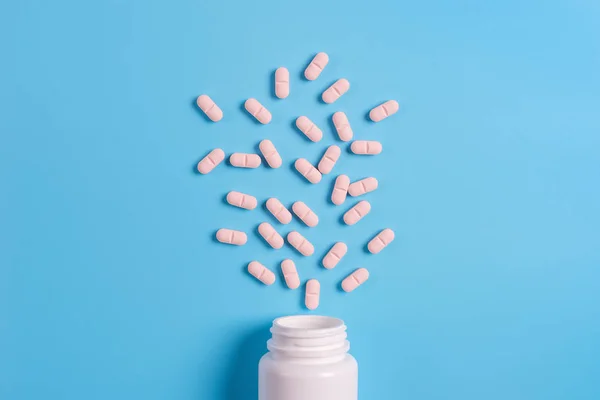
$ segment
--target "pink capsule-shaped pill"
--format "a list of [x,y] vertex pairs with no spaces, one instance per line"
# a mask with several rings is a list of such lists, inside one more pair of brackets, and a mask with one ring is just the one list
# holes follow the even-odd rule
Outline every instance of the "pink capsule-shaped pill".
[[332,119],[333,122],[340,140],[346,142],[352,139],[353,136],[353,132],[348,119],[344,112],[337,112],[333,114]]
[[377,254],[390,243],[394,240],[395,234],[393,230],[386,228],[374,237],[368,244],[368,250],[373,254]]
[[323,135],[321,129],[316,126],[310,119],[305,116],[301,116],[297,118],[296,123],[297,128],[313,142],[317,142],[321,140]]
[[259,146],[259,150],[260,150],[268,165],[272,168],[279,168],[282,164],[282,159],[280,155],[273,144],[270,140],[265,139],[260,142]]
[[292,219],[292,215],[288,209],[276,198],[271,198],[266,201],[266,206],[269,211],[280,223],[285,224],[289,224]]
[[221,120],[223,116],[223,112],[209,96],[202,94],[197,99],[197,105],[213,122],[217,122]]
[[246,244],[247,240],[247,236],[245,232],[240,231],[222,228],[216,232],[216,239],[222,243],[236,245],[240,246]]
[[215,167],[223,161],[225,157],[225,154],[223,150],[219,148],[213,150],[198,163],[197,167],[198,171],[202,174],[207,174],[212,171]]
[[321,173],[307,160],[303,158],[296,159],[295,166],[296,170],[305,178],[310,182],[314,184],[321,182],[322,177]]
[[397,101],[393,100],[390,100],[372,109],[369,114],[370,119],[375,122],[378,122],[396,113],[399,109],[399,105]]
[[286,259],[282,261],[281,266],[282,273],[287,286],[291,289],[297,289],[300,285],[300,279],[294,262],[290,259]]
[[267,222],[262,222],[258,227],[258,232],[269,245],[275,249],[279,249],[283,247],[284,241],[280,234]]
[[247,268],[249,273],[257,279],[266,285],[270,285],[274,283],[276,279],[275,274],[270,270],[260,263],[256,261],[253,261],[249,263]]
[[261,161],[260,156],[256,154],[238,153],[233,153],[229,159],[230,164],[235,167],[244,168],[256,168],[261,165]]
[[305,256],[311,256],[314,252],[314,246],[306,238],[296,231],[292,231],[287,235],[287,239],[290,244],[300,253]]
[[341,205],[345,200],[347,196],[348,190],[350,183],[350,178],[346,175],[339,175],[336,179],[332,192],[331,199],[332,203],[336,205]]
[[349,195],[354,197],[359,196],[372,191],[376,190],[378,187],[378,183],[377,179],[373,177],[369,177],[352,183],[349,185],[348,192]]
[[326,174],[330,173],[339,158],[341,154],[341,150],[337,145],[333,145],[328,147],[328,148],[321,159],[318,165],[318,169],[322,174]]
[[350,87],[350,82],[346,79],[342,78],[332,84],[329,88],[324,91],[322,95],[322,99],[324,102],[329,104],[334,102],[337,100],[348,91]]
[[298,217],[301,220],[309,227],[314,227],[318,225],[319,219],[317,215],[303,202],[297,200],[292,206],[293,211]]
[[330,60],[327,54],[323,52],[319,52],[313,59],[310,63],[305,70],[304,74],[307,79],[312,81],[318,78],[321,73]]
[[325,268],[329,269],[333,269],[345,255],[348,249],[346,244],[342,242],[337,242],[329,251],[322,260],[322,264]]
[[368,141],[356,140],[351,145],[351,150],[354,154],[363,155],[376,155],[382,153],[382,144],[377,141]]
[[371,204],[367,201],[361,201],[346,212],[343,217],[344,222],[348,225],[354,225],[366,215],[371,211]]
[[257,205],[257,201],[256,197],[250,195],[235,191],[231,191],[227,194],[226,199],[229,204],[233,206],[250,210],[254,209]]
[[320,284],[318,280],[314,279],[309,279],[306,284],[305,299],[305,305],[309,310],[313,310],[317,308],[319,304],[320,298]]
[[257,100],[253,98],[249,98],[245,103],[245,109],[255,118],[262,124],[267,124],[271,121],[272,117],[270,112]]
[[354,290],[363,283],[368,280],[369,276],[369,271],[365,268],[358,268],[344,279],[341,284],[342,288],[345,292],[350,292]]
[[289,73],[288,69],[284,67],[281,67],[276,70],[275,75],[275,93],[278,98],[282,99],[288,97],[290,89],[289,84]]

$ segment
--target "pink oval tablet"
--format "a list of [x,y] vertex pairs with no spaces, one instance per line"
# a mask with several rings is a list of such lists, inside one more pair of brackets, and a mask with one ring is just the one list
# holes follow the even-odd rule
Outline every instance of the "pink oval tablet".
[[216,238],[219,242],[227,244],[238,245],[238,246],[246,244],[247,240],[247,236],[245,232],[223,228],[218,230],[216,234]]
[[373,177],[369,177],[355,182],[349,185],[348,192],[349,195],[355,197],[376,190],[378,187],[378,183],[377,179]]
[[260,263],[256,261],[253,261],[249,263],[247,268],[249,273],[257,279],[266,285],[270,285],[274,283],[276,278],[274,273],[270,270]]
[[296,123],[297,128],[308,137],[311,141],[316,142],[320,141],[323,135],[321,130],[309,119],[305,116],[301,116],[297,118]]
[[346,175],[339,175],[336,179],[332,192],[331,199],[332,203],[336,205],[341,205],[345,201],[350,183],[350,178]]
[[259,102],[253,98],[249,98],[245,103],[245,109],[262,124],[267,124],[271,121],[272,117],[270,112]]
[[322,177],[321,173],[307,160],[303,158],[296,159],[295,166],[296,170],[305,178],[310,182],[314,184],[321,182]]
[[282,99],[288,97],[290,89],[289,86],[289,72],[286,67],[281,67],[276,70],[275,75],[275,93],[278,98]]
[[351,145],[351,150],[354,154],[365,155],[376,155],[382,153],[382,146],[380,142],[376,141],[368,141],[356,140]]
[[309,227],[315,227],[318,223],[319,219],[317,215],[304,203],[300,201],[296,201],[292,206],[293,211],[298,217],[301,220]]
[[365,268],[358,268],[343,280],[341,284],[342,288],[345,292],[350,292],[354,290],[363,283],[368,280],[369,276],[369,271]]
[[324,91],[322,95],[322,99],[324,102],[329,104],[334,102],[338,99],[349,90],[350,84],[348,80],[342,78],[337,81]]
[[317,308],[319,304],[320,298],[320,284],[318,280],[314,279],[308,280],[306,285],[305,300],[305,305],[309,310],[313,310]]
[[394,240],[395,234],[393,230],[386,228],[373,238],[368,244],[368,250],[373,254],[377,254],[390,243]]
[[292,231],[287,235],[287,239],[290,244],[300,253],[305,256],[311,256],[314,252],[314,246],[306,238],[296,231]]
[[390,100],[372,109],[369,114],[370,119],[375,122],[378,122],[396,113],[399,109],[399,105],[397,101],[393,100]]
[[326,151],[320,161],[318,165],[318,169],[322,174],[326,174],[330,173],[339,158],[341,154],[341,149],[335,145],[331,145]]
[[235,167],[244,168],[256,168],[261,165],[261,161],[260,156],[256,154],[238,153],[233,153],[229,159],[230,164]]
[[316,80],[330,60],[327,54],[323,52],[319,52],[313,59],[310,63],[305,70],[304,74],[307,80]]
[[202,94],[197,99],[197,105],[213,122],[217,122],[221,120],[223,116],[223,112],[209,96]]
[[328,269],[333,269],[345,255],[348,249],[346,244],[342,242],[337,242],[330,250],[325,256],[322,261],[323,266]]
[[219,148],[213,150],[205,157],[199,162],[197,167],[198,171],[202,174],[207,174],[212,171],[215,167],[223,161],[225,157],[225,154],[223,150]]
[[297,289],[300,285],[300,279],[294,262],[290,259],[286,259],[282,261],[281,266],[282,273],[287,286],[291,289]]
[[279,249],[283,247],[284,241],[280,234],[267,222],[264,222],[259,225],[258,230],[259,234],[263,237],[268,244],[275,249]]
[[371,206],[369,202],[365,201],[361,201],[358,203],[345,213],[343,217],[344,222],[348,225],[353,225],[363,218],[366,215],[370,212]]
[[265,139],[260,142],[259,146],[259,150],[260,150],[268,165],[272,168],[279,168],[282,164],[282,159],[275,147],[271,141]]
[[278,199],[274,198],[267,199],[266,206],[271,213],[280,223],[285,224],[289,224],[292,219],[292,215],[289,211]]
[[254,209],[257,205],[257,201],[256,197],[250,195],[235,191],[230,191],[227,195],[226,199],[229,204],[238,207],[250,210]]
[[346,142],[352,139],[353,135],[353,132],[348,119],[345,113],[341,112],[337,112],[333,114],[332,119],[338,135],[341,140]]

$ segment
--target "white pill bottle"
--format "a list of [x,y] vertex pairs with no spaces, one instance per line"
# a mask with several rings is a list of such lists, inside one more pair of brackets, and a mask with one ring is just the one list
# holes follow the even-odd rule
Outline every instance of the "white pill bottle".
[[358,363],[348,352],[349,346],[344,322],[340,319],[322,316],[299,315],[278,318],[274,320],[271,330],[272,337],[267,343],[268,353],[263,356],[259,364],[259,400],[358,400]]

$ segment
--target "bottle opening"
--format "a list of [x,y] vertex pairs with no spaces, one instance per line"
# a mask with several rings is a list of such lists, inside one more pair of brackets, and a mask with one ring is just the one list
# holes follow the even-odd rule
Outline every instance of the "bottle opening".
[[288,316],[275,319],[273,323],[273,328],[279,328],[285,330],[292,331],[296,330],[301,331],[309,330],[318,333],[327,333],[327,331],[336,330],[334,331],[345,330],[345,326],[343,321],[337,318],[323,316],[301,315],[296,316]]

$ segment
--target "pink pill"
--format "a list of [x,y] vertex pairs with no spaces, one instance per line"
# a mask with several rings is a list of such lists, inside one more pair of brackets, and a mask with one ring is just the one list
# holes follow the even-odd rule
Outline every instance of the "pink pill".
[[208,95],[200,95],[197,99],[197,105],[213,122],[217,122],[221,120],[223,116],[223,112],[216,104]]
[[399,109],[399,105],[397,101],[393,100],[390,100],[372,109],[369,114],[370,119],[375,122],[378,122],[396,113]]
[[247,236],[245,232],[240,231],[222,228],[217,231],[216,236],[217,240],[222,243],[236,245],[240,246],[246,244],[247,240]]
[[233,153],[229,159],[230,164],[235,167],[244,168],[256,168],[261,165],[261,161],[260,156],[256,154],[238,153]]
[[340,98],[344,94],[349,90],[350,84],[348,80],[344,79],[339,79],[327,89],[322,93],[322,99],[324,102],[329,104],[334,102]]
[[260,142],[259,146],[259,150],[260,150],[268,165],[272,168],[279,168],[282,164],[282,159],[280,155],[271,141],[265,139]]
[[356,140],[351,145],[351,150],[354,154],[365,155],[376,155],[382,153],[382,144],[377,141],[368,141]]
[[320,141],[323,135],[321,130],[309,119],[305,116],[301,116],[297,118],[296,123],[297,128],[308,137],[311,141],[316,142]]
[[259,233],[268,244],[275,249],[279,249],[283,247],[284,241],[280,234],[267,222],[264,222],[259,225],[258,230]]
[[305,300],[305,305],[309,310],[313,310],[317,308],[319,304],[320,296],[320,284],[318,280],[314,279],[308,280],[306,285]]
[[213,150],[205,157],[199,162],[197,167],[198,171],[202,174],[207,174],[212,171],[215,167],[223,161],[225,157],[225,154],[223,150],[219,148]]
[[344,222],[348,225],[354,225],[366,215],[370,212],[371,206],[369,202],[365,201],[361,201],[358,203],[345,213],[343,217]]
[[253,98],[249,98],[245,103],[245,109],[262,124],[267,124],[271,121],[272,117],[270,112],[259,102]]
[[321,182],[322,177],[321,173],[307,160],[303,158],[296,159],[295,166],[296,170],[305,178],[310,182],[314,184]]
[[341,284],[342,288],[345,292],[350,292],[354,290],[363,283],[368,280],[369,276],[369,271],[365,268],[358,268],[343,280]]
[[271,213],[280,223],[285,224],[289,224],[292,219],[292,215],[289,211],[278,199],[274,198],[267,199],[266,206]]
[[256,261],[253,261],[249,263],[247,268],[249,273],[257,279],[266,285],[270,285],[274,283],[276,278],[274,273],[270,270],[260,263]]
[[229,204],[237,207],[246,209],[251,210],[257,207],[257,201],[256,197],[250,195],[235,191],[230,191],[227,195],[226,199]]
[[330,250],[325,256],[322,261],[323,266],[328,269],[333,269],[345,255],[348,249],[346,244],[342,242],[337,242]]
[[394,240],[395,236],[394,231],[388,228],[386,228],[373,238],[368,244],[368,250],[373,254],[377,254],[390,243]]
[[291,289],[297,289],[300,285],[300,279],[294,262],[290,259],[286,259],[282,261],[281,266],[282,273],[284,277],[287,286]]
[[345,201],[350,183],[350,178],[346,175],[339,175],[336,179],[332,192],[331,199],[332,203],[336,205],[341,205]]
[[275,75],[275,93],[278,98],[282,99],[288,97],[290,89],[289,86],[289,72],[286,67],[281,67],[276,70]]
[[346,142],[352,139],[353,135],[353,132],[348,119],[345,113],[341,112],[337,112],[333,114],[332,119],[338,135],[341,140]]
[[318,78],[321,73],[330,60],[327,54],[323,52],[319,52],[313,59],[310,63],[305,70],[304,74],[307,79],[312,81]]
[[341,149],[335,145],[331,145],[326,151],[320,161],[318,165],[318,169],[322,174],[326,174],[330,173],[339,158],[341,154]]
[[292,206],[293,211],[298,217],[301,220],[309,227],[314,227],[318,225],[319,219],[317,215],[304,203],[300,201],[296,201]]
[[305,238],[299,233],[295,231],[291,231],[287,236],[287,241],[300,253],[305,256],[311,256],[314,252],[314,246]]
[[369,177],[355,182],[349,185],[348,192],[351,196],[355,197],[376,190],[378,187],[378,183],[377,179],[373,177]]

